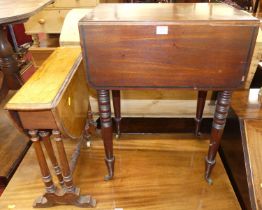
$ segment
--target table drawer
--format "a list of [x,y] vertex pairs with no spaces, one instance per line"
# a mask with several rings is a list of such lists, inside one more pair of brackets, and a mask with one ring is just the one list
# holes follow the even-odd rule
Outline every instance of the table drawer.
[[67,13],[70,11],[68,10],[59,10],[53,9],[55,10],[48,10],[42,11],[37,14],[29,19],[25,24],[25,29],[27,34],[32,34],[44,32],[42,33],[60,33],[62,28],[63,23]]
[[99,2],[99,0],[56,0],[54,3],[49,6],[49,8],[71,8],[88,7],[95,7]]
[[162,34],[157,34],[157,26],[155,25],[109,25],[96,25],[83,25],[80,33],[86,50],[87,62],[87,72],[89,84],[95,88],[179,88],[202,89],[232,89],[242,87],[249,66],[257,31],[257,27],[245,26],[202,25],[169,25]]

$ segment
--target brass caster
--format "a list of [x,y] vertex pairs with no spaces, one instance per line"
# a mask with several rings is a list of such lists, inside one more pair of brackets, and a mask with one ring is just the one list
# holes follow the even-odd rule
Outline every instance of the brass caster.
[[86,141],[86,147],[89,148],[91,147],[91,141]]
[[104,178],[105,181],[112,180],[114,175],[114,166],[115,158],[113,157],[110,159],[105,158],[105,162],[108,170],[108,176],[107,174]]
[[105,175],[104,177],[104,181],[108,181],[113,179],[113,175]]
[[205,177],[205,179],[209,185],[213,185],[213,180],[210,178]]

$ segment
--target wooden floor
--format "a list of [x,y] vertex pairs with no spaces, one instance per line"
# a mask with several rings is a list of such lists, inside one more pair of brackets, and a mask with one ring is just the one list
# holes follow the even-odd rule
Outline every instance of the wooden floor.
[[8,116],[7,112],[3,109],[4,106],[7,101],[13,94],[11,91],[6,98],[5,100],[0,103],[0,187],[8,182],[16,168],[18,164],[19,164],[23,157],[29,147],[29,142],[28,138],[16,129],[11,120]]
[[[121,136],[121,140],[115,141],[115,157],[116,155],[115,179],[111,181],[102,181],[106,171],[104,163],[104,154],[101,140],[98,136],[93,142],[92,147],[88,149],[83,149],[74,175],[76,185],[81,187],[83,194],[90,194],[97,199],[97,207],[94,209],[107,210],[151,209],[158,210],[200,210],[204,209],[209,210],[231,210],[240,209],[239,205],[219,157],[213,174],[214,183],[211,187],[203,180],[204,164],[204,160],[209,142],[205,138],[197,139],[190,134],[180,135],[155,134],[137,135],[126,135]],[[0,198],[0,209],[5,209],[12,208],[22,210],[30,210],[34,199],[41,194],[44,190],[34,152],[32,146],[4,192]],[[66,148],[69,156],[76,142],[69,141],[65,141]],[[61,206],[50,209],[59,210],[73,210],[79,208],[68,206]]]

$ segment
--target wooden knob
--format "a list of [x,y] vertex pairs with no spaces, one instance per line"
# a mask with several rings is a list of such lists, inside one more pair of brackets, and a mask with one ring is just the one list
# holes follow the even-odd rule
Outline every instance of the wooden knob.
[[44,24],[45,23],[45,19],[42,18],[38,20],[39,24]]

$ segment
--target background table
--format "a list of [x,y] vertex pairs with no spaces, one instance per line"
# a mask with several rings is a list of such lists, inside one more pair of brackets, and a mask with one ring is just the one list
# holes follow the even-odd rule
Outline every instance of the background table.
[[17,0],[2,0],[0,3],[0,91],[11,89],[17,89],[23,84],[18,74],[19,70],[19,66],[15,55],[11,45],[10,44],[7,39],[6,34],[4,29],[6,25],[11,24],[27,21],[26,20],[35,14],[47,5],[53,2],[53,0],[25,0],[21,1]]

